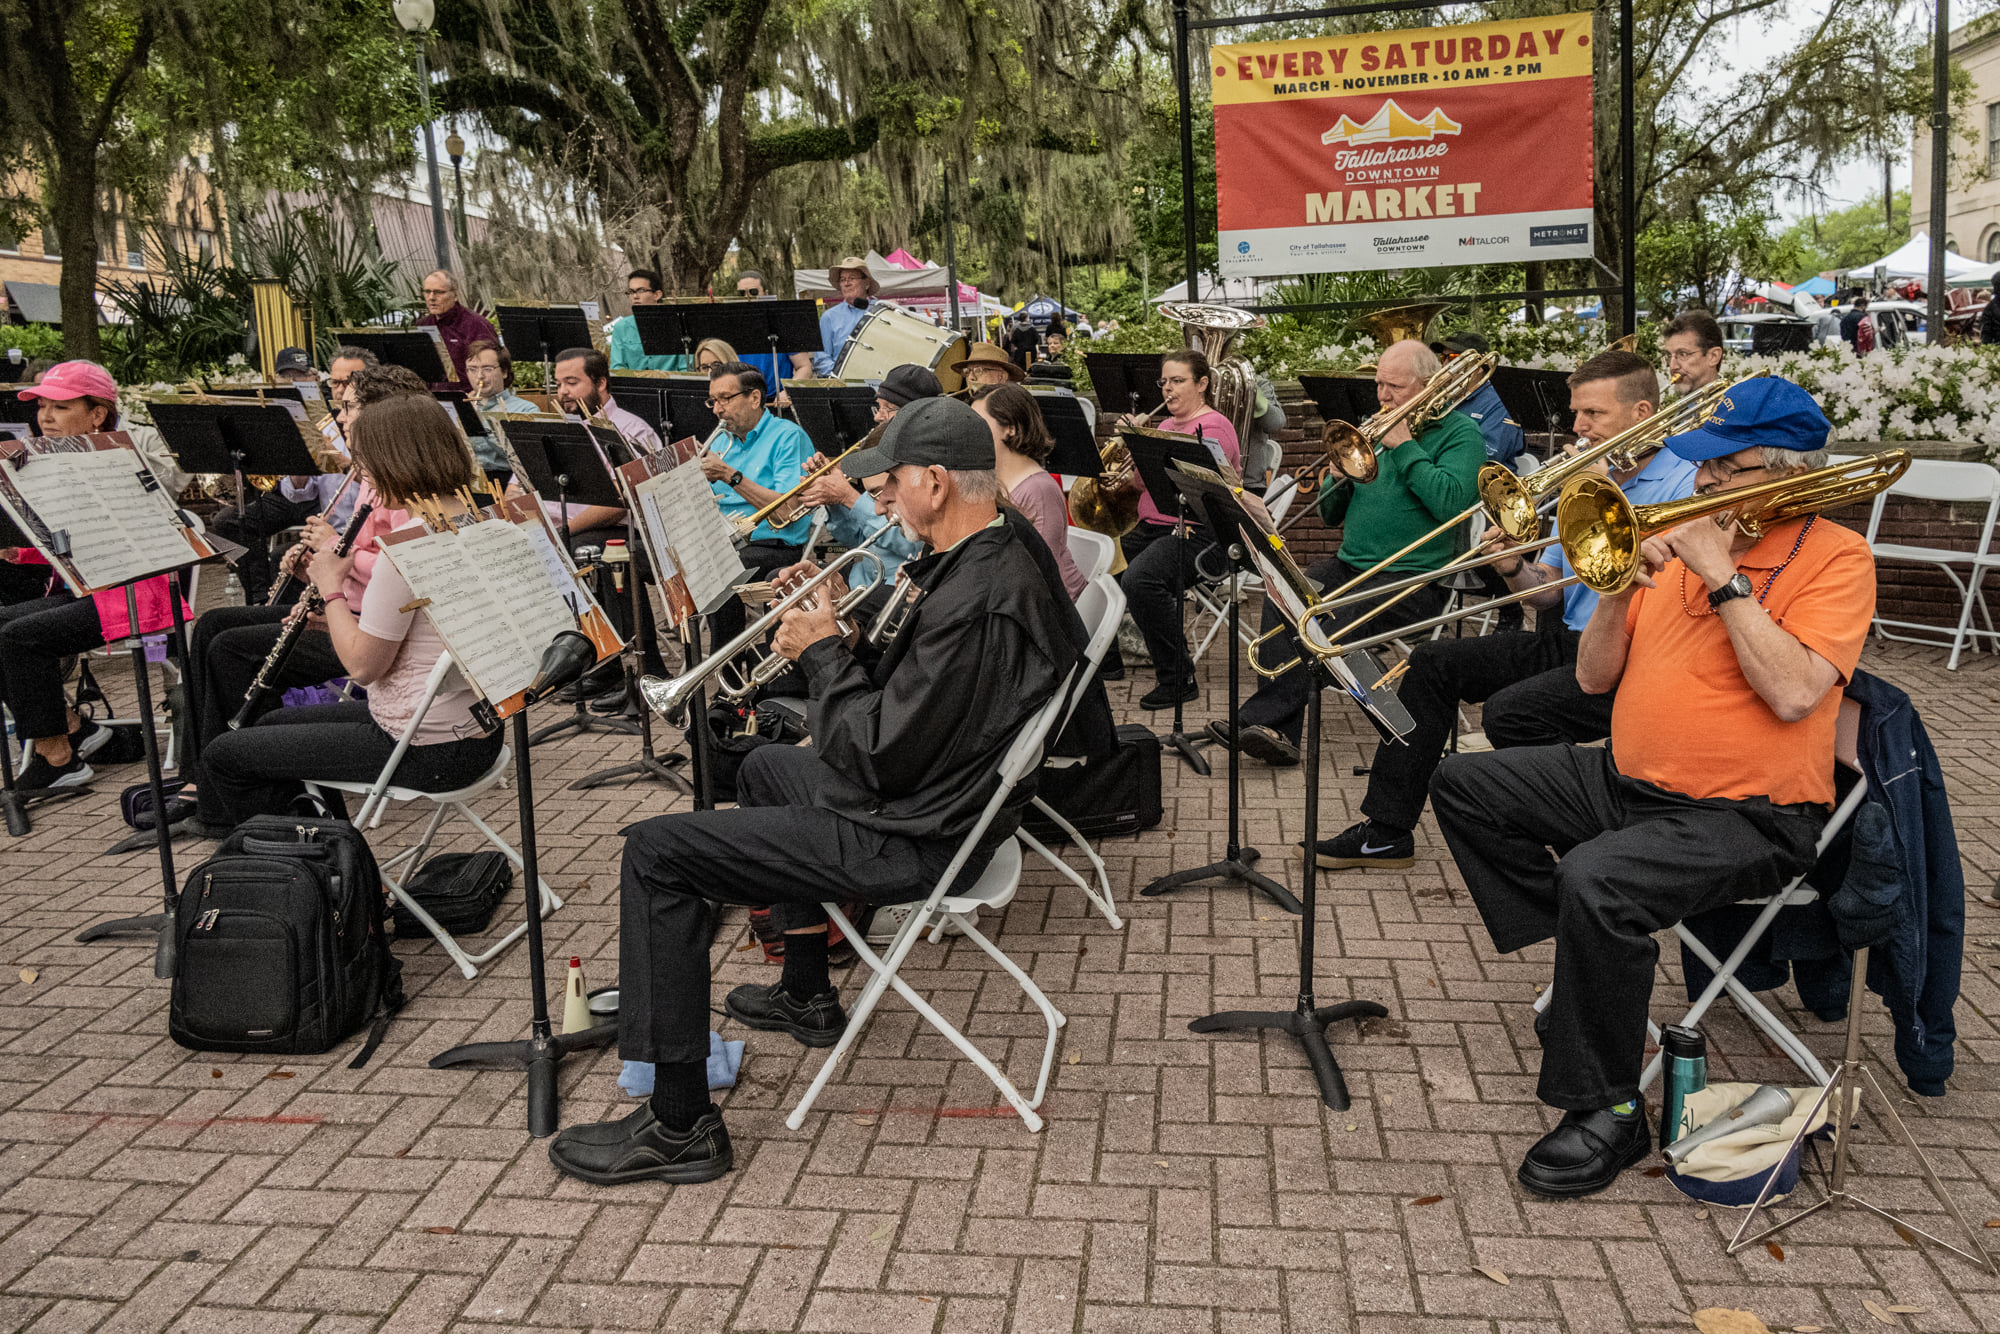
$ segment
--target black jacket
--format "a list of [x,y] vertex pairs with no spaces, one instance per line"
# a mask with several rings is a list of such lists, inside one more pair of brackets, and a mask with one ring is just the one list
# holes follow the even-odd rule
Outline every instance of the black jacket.
[[[1080,656],[1059,607],[1028,548],[1011,525],[1002,522],[973,534],[947,552],[926,555],[904,564],[922,595],[897,636],[871,670],[832,636],[809,646],[800,658],[810,687],[809,726],[817,753],[840,779],[821,800],[826,808],[869,828],[906,837],[952,839],[968,832],[994,790],[997,763],[1030,715],[1048,700]],[[1002,808],[984,842],[995,842],[1013,831],[1033,791],[1032,775]]]
[[2000,292],[1996,294],[1983,308],[1978,320],[1979,339],[1983,345],[2000,345]]

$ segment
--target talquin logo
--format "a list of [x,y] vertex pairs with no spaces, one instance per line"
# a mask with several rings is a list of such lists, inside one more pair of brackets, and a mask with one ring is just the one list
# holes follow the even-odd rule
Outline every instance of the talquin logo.
[[1440,136],[1461,134],[1463,126],[1435,107],[1421,119],[1411,116],[1390,98],[1365,122],[1357,122],[1343,112],[1334,127],[1324,132],[1321,139],[1323,145],[1345,144],[1353,148],[1380,143],[1415,140],[1428,142]]
[[1530,227],[1530,246],[1566,245],[1587,243],[1589,239],[1589,223],[1578,223]]

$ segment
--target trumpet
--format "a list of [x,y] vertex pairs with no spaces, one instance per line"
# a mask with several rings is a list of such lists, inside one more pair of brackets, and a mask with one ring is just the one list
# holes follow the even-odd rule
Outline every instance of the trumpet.
[[1445,365],[1407,403],[1380,410],[1358,426],[1340,420],[1325,423],[1321,443],[1335,469],[1358,484],[1373,481],[1378,471],[1377,453],[1382,437],[1397,423],[1406,423],[1414,433],[1435,422],[1488,382],[1497,366],[1497,355],[1485,353],[1459,357]]
[[884,582],[884,562],[869,546],[894,525],[885,525],[863,543],[848,550],[772,602],[747,628],[698,663],[673,678],[643,677],[640,682],[641,697],[649,707],[676,726],[684,725],[690,705],[699,697],[706,682],[713,678],[722,698],[740,702],[785,670],[790,663],[774,650],[766,650],[746,669],[729,670],[735,659],[756,644],[779,623],[785,613],[804,604],[838,576],[844,578],[848,568],[865,562],[873,568],[867,582],[852,586],[834,605],[836,620],[843,635],[853,629],[846,616]]
[[[1358,640],[1338,642],[1353,624],[1329,635],[1312,624],[1323,605],[1309,607],[1298,639],[1304,652],[1323,662],[1580,583],[1605,597],[1622,593],[1635,581],[1643,565],[1643,541],[1703,517],[1756,537],[1773,525],[1872,497],[1895,483],[1910,468],[1911,454],[1898,449],[1747,487],[1634,507],[1615,483],[1590,473],[1575,478],[1564,488],[1556,507],[1556,538],[1575,573],[1567,577]],[[1263,664],[1259,649],[1276,631],[1253,642],[1248,656],[1252,669],[1265,678],[1282,675],[1301,663],[1298,656],[1277,667]]]
[[807,472],[793,487],[750,514],[738,517],[733,522],[739,537],[747,538],[760,524],[768,520],[775,529],[783,529],[799,521],[813,508],[798,503],[802,494],[811,484],[834,471],[847,457],[864,448],[873,446],[880,438],[887,423],[877,426],[834,458]]

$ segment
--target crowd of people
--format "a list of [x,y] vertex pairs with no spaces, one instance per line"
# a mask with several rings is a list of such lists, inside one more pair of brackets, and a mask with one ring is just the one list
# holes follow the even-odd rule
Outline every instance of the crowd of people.
[[[1080,672],[1089,636],[1075,606],[1087,584],[1043,406],[1066,382],[1039,367],[1063,351],[1060,326],[973,344],[947,366],[896,365],[874,381],[876,433],[834,461],[781,406],[785,381],[828,376],[878,297],[865,262],[845,260],[814,351],[747,354],[711,339],[685,357],[649,357],[628,314],[597,347],[560,350],[539,396],[517,393],[509,351],[445,273],[426,279],[423,299],[459,379],[435,386],[357,346],[277,357],[280,378],[320,381],[334,411],[324,432],[350,473],[286,478],[215,524],[249,552],[235,566],[244,599],[195,618],[187,657],[199,690],[197,759],[178,792],[182,834],[205,838],[295,806],[307,778],[373,780],[414,724],[395,782],[418,791],[450,791],[493,766],[502,738],[460,676],[423,702],[445,647],[378,539],[419,524],[418,502],[449,519],[489,483],[517,487],[499,416],[533,412],[607,423],[632,454],[659,455],[661,435],[612,392],[618,371],[700,376],[718,429],[694,460],[723,516],[756,520],[738,553],[751,578],[783,590],[816,573],[815,512],[836,543],[875,550],[903,614],[881,643],[835,612],[836,588],[786,611],[768,639],[808,706],[809,745],[755,747],[735,773],[733,806],[661,814],[625,829],[620,887],[620,1053],[655,1068],[654,1092],[626,1117],[562,1130],[549,1149],[557,1168],[588,1183],[709,1181],[734,1165],[728,1132],[707,1085],[710,904],[765,912],[783,943],[781,975],[728,993],[723,1010],[742,1026],[828,1047],[847,1023],[829,968],[828,900],[883,907],[923,895],[952,861],[991,793],[997,759],[1058,690],[1078,695],[1067,744],[1087,759],[1115,745],[1105,681],[1123,674],[1117,655]],[[1426,803],[1500,953],[1555,940],[1555,997],[1540,1016],[1540,1098],[1562,1115],[1519,1164],[1526,1189],[1557,1198],[1599,1192],[1654,1145],[1640,1083],[1659,929],[1781,884],[1809,864],[1833,798],[1834,723],[1871,619],[1876,581],[1865,542],[1811,513],[1753,529],[1702,518],[1645,536],[1632,582],[1603,594],[1577,582],[1562,544],[1509,554],[1498,527],[1485,540],[1492,591],[1522,595],[1535,624],[1412,644],[1394,691],[1414,727],[1376,747],[1356,823],[1301,851],[1322,867],[1360,872],[1411,867]],[[1339,614],[1410,625],[1438,613],[1448,590],[1427,582],[1389,606],[1387,587],[1441,571],[1465,550],[1466,532],[1441,525],[1478,507],[1484,469],[1521,469],[1527,441],[1491,387],[1414,412],[1452,360],[1486,350],[1469,335],[1384,347],[1372,375],[1383,415],[1366,476],[1330,468],[1310,503],[1339,546],[1306,572],[1319,588],[1359,594]],[[29,587],[30,551],[9,552],[0,618],[0,691],[25,745],[24,793],[88,784],[105,729],[65,701],[64,658],[173,621],[167,578],[147,581],[132,628],[122,598]],[[1635,503],[1718,495],[1821,468],[1831,427],[1807,392],[1769,376],[1733,386],[1698,423],[1594,469]],[[1187,587],[1221,577],[1220,536],[1163,511],[1129,470],[1097,485],[1132,508],[1119,584],[1154,669],[1140,711],[1183,705],[1200,693],[1183,620]],[[1716,320],[1694,311],[1662,329],[1662,365],[1616,348],[1588,358],[1567,379],[1578,447],[1639,431],[1672,399],[1715,383],[1725,352]],[[1245,456],[1283,423],[1275,388],[1254,382],[1237,418],[1217,405],[1225,368],[1187,347],[1160,358],[1161,417],[1110,421],[1196,440],[1254,513],[1276,461]],[[1327,682],[1276,599],[1265,600],[1266,663],[1297,659],[1209,729],[1214,741],[1272,766],[1299,762],[1309,701]],[[46,437],[125,429],[168,494],[188,481],[151,431],[120,417],[117,386],[102,366],[67,361],[24,389]],[[274,689],[245,728],[228,727],[299,597],[317,608],[277,687],[349,682],[365,699],[285,706]],[[626,536],[626,510],[538,497],[576,554]],[[604,602],[652,676],[668,672],[652,596]],[[1012,793],[960,875],[972,878],[1019,824],[1033,784]],[[433,390],[466,387],[490,434],[468,436],[434,401]],[[1486,752],[1449,754],[1463,703],[1483,703]],[[747,608],[734,598],[707,617],[710,645],[743,631]],[[626,295],[639,308],[663,299],[659,275],[633,270]],[[609,666],[575,688],[593,699],[619,685]],[[739,295],[771,297],[760,272],[742,272]],[[627,577],[657,582],[641,543]],[[296,526],[302,536],[273,560],[273,540]]]

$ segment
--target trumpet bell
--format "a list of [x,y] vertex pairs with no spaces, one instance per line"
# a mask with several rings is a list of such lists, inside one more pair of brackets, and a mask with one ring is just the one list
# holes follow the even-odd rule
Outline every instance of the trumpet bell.
[[681,725],[685,723],[688,706],[701,681],[690,674],[671,679],[649,676],[642,677],[639,684],[642,701],[651,709],[672,724]]
[[1373,442],[1353,424],[1337,420],[1325,423],[1322,434],[1322,446],[1337,469],[1348,478],[1358,483],[1371,482],[1378,475],[1379,466]]

